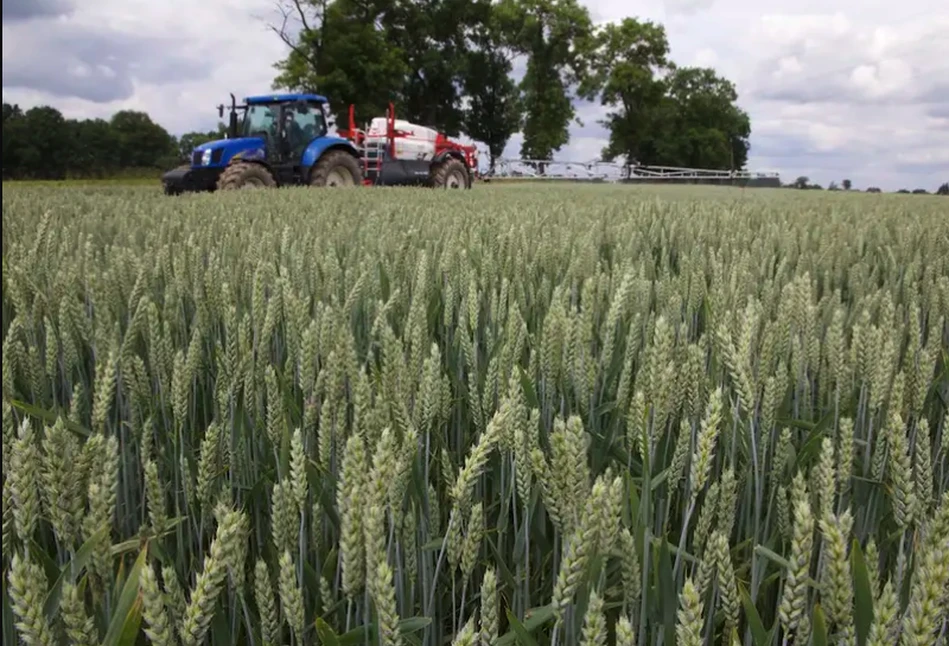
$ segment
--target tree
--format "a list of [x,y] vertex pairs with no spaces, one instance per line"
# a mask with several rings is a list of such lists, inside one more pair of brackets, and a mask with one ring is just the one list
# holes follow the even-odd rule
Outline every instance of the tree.
[[163,169],[174,165],[177,161],[176,142],[162,127],[154,123],[147,114],[138,112],[117,113],[111,120],[95,119],[74,120],[65,118],[58,110],[49,106],[38,106],[24,112],[17,105],[3,104],[3,178],[8,179],[30,178],[41,179],[63,179],[67,177],[108,177],[123,169],[136,168],[150,168]]
[[851,180],[849,179],[844,179],[842,182],[843,190],[847,191],[851,190],[852,184]]
[[119,167],[121,162],[119,156],[120,140],[117,134],[108,121],[101,119],[91,119],[79,121],[69,121],[71,137],[75,144],[72,149],[69,166],[71,175],[94,177],[106,177],[112,175]]
[[840,190],[838,186],[835,181],[831,181],[828,187],[829,192],[830,191],[836,191]]
[[808,187],[809,183],[809,178],[806,176],[799,176],[795,181],[792,186],[799,189],[804,189]]
[[936,192],[937,195],[945,196],[949,196],[949,182],[945,182],[939,187]]
[[73,143],[69,136],[69,127],[61,112],[51,106],[38,106],[28,110],[23,114],[22,129],[18,134],[18,162],[23,176],[39,179],[60,179],[65,178],[69,160],[72,154]]
[[451,137],[461,133],[464,119],[464,112],[461,105],[461,87],[463,83],[463,74],[467,68],[468,37],[471,30],[491,7],[490,2],[465,0],[395,0],[382,21],[382,27],[388,41],[401,51],[407,71],[396,98],[397,110],[411,121],[435,126]]
[[498,21],[512,49],[527,57],[527,69],[520,85],[525,116],[522,132],[524,139],[520,152],[524,158],[548,160],[569,141],[569,126],[576,114],[570,94],[570,88],[581,84],[586,75],[588,60],[586,54],[592,46],[592,23],[588,10],[573,0],[500,0],[497,6]]
[[590,54],[592,72],[581,85],[581,95],[590,100],[599,99],[601,105],[613,108],[601,123],[609,129],[609,140],[601,155],[607,161],[623,155],[628,162],[656,156],[657,144],[654,129],[661,120],[663,107],[664,85],[656,76],[657,71],[667,69],[669,47],[664,28],[651,22],[640,22],[630,17],[617,24],[611,22],[596,32]]
[[665,81],[666,97],[659,121],[662,127],[663,140],[657,143],[656,158],[647,162],[664,165],[714,169],[741,169],[745,167],[749,150],[750,122],[748,115],[735,104],[737,93],[733,84],[708,68],[677,68]]
[[128,168],[162,167],[174,164],[178,157],[175,141],[164,128],[152,121],[146,112],[124,110],[114,114],[110,122],[111,128],[118,140],[118,158],[121,166]]
[[21,162],[23,151],[29,140],[24,127],[24,116],[20,106],[3,103],[2,116],[2,136],[3,178],[15,177],[21,169]]
[[390,101],[394,101],[402,87],[408,68],[401,51],[387,39],[380,26],[392,2],[387,0],[360,2],[356,0],[285,0],[283,24],[271,27],[290,48],[289,56],[274,65],[280,72],[274,81],[274,88],[285,88],[297,91],[317,91],[327,96],[331,111],[338,117],[347,113],[350,104],[355,104],[357,123],[365,123],[370,119],[384,114]]
[[522,112],[519,89],[511,76],[513,52],[505,44],[498,21],[493,16],[493,5],[482,3],[479,8],[486,14],[472,33],[470,50],[467,55],[466,68],[462,77],[462,88],[469,101],[463,113],[463,129],[471,137],[486,144],[489,149],[489,169],[494,169],[496,160],[503,152],[509,139],[521,128]]
[[347,113],[350,104],[354,105],[358,123],[384,115],[389,103],[394,103],[397,113],[408,120],[434,126],[451,136],[461,132],[464,115],[460,99],[461,76],[466,67],[466,35],[478,4],[464,0],[284,0],[282,25],[270,26],[290,49],[288,57],[275,65],[280,72],[274,82],[274,87],[303,91],[318,91],[328,96],[331,110],[338,117]]

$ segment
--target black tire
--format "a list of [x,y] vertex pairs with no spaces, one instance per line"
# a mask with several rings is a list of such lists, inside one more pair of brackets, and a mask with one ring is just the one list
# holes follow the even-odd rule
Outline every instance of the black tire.
[[311,172],[309,185],[316,187],[327,187],[354,188],[362,185],[362,170],[358,161],[353,155],[343,150],[332,150],[323,154]]
[[277,183],[267,168],[260,164],[245,162],[237,162],[227,167],[220,176],[217,182],[217,190],[224,190],[268,188],[274,188]]
[[456,158],[450,157],[435,166],[432,172],[432,184],[434,188],[457,189],[471,189],[471,184],[468,169],[464,163]]

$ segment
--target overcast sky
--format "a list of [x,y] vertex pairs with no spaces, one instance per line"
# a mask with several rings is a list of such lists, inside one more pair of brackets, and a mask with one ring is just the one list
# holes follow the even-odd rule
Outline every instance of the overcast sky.
[[[949,3],[945,0],[792,0],[668,0],[648,3],[637,0],[585,0],[596,22],[616,20],[629,15],[664,23],[677,64],[712,66],[737,84],[740,105],[752,115],[750,170],[778,170],[786,182],[802,174],[825,185],[849,176],[859,188],[875,185],[887,190],[922,187],[931,190],[949,179]],[[26,106],[53,104],[69,117],[105,117],[122,108],[145,110],[173,133],[212,128],[218,119],[214,107],[234,92],[239,96],[270,91],[274,62],[286,55],[281,42],[266,26],[277,18],[272,0],[3,0],[3,100]],[[596,158],[604,142],[597,106],[584,106],[580,115],[586,126],[573,128],[571,141],[556,158],[583,161]],[[521,138],[513,138],[505,154],[516,157]]]

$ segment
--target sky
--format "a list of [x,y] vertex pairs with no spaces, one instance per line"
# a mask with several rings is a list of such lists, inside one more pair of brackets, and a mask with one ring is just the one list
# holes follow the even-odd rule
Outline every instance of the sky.
[[[802,175],[824,185],[850,178],[857,189],[875,185],[885,190],[925,188],[931,191],[949,179],[949,4],[944,0],[838,0],[829,3],[816,0],[653,0],[584,0],[595,22],[615,21],[630,16],[665,25],[673,59],[679,65],[711,66],[736,84],[739,104],[752,117],[750,171],[778,171],[786,183]],[[3,0],[2,100],[25,107],[52,104],[70,118],[107,117],[121,109],[144,110],[173,134],[213,128],[218,120],[215,106],[228,100],[229,91],[241,96],[269,92],[275,72],[272,64],[286,55],[285,46],[267,26],[279,20],[273,0]],[[570,143],[554,157],[582,163],[598,157],[607,133],[597,122],[605,110],[592,103],[578,107],[583,126],[572,127]],[[517,158],[521,139],[515,135],[504,155]]]

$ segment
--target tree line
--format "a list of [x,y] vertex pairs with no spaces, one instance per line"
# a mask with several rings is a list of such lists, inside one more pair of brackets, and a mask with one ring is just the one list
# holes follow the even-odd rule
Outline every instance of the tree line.
[[[817,183],[811,183],[808,177],[804,176],[800,176],[794,182],[784,185],[785,188],[791,188],[809,190],[823,190],[823,186]],[[843,179],[840,185],[833,181],[828,186],[827,190],[832,191],[849,191],[853,188],[851,179]],[[911,191],[904,188],[894,192],[901,194],[919,194],[926,195],[931,194],[925,188],[917,188]],[[949,196],[949,181],[940,185],[934,192],[935,195],[945,196]],[[870,186],[864,190],[869,193],[880,193],[883,191],[878,187]]]
[[[736,87],[712,69],[676,66],[672,61],[664,26],[631,18],[596,26],[587,8],[575,0],[282,0],[283,21],[270,26],[289,48],[287,57],[278,62],[274,88],[321,92],[329,98],[333,114],[343,115],[353,103],[359,123],[383,114],[390,101],[403,119],[435,126],[450,136],[464,134],[488,146],[492,165],[515,132],[523,135],[520,157],[548,161],[569,142],[569,127],[577,121],[576,101],[581,100],[603,106],[607,114],[601,122],[610,135],[601,157],[608,161],[621,157],[643,164],[742,170],[747,162],[751,124],[747,114],[736,105]],[[525,66],[519,82],[513,74],[516,61]]]
[[49,106],[37,106],[24,111],[17,105],[4,103],[2,110],[2,159],[4,179],[110,178],[127,173],[150,173],[174,167],[188,157],[194,146],[206,141],[223,137],[224,128],[221,124],[216,131],[187,133],[178,139],[151,119],[147,113],[136,111],[119,111],[109,119],[68,119],[56,108]]

